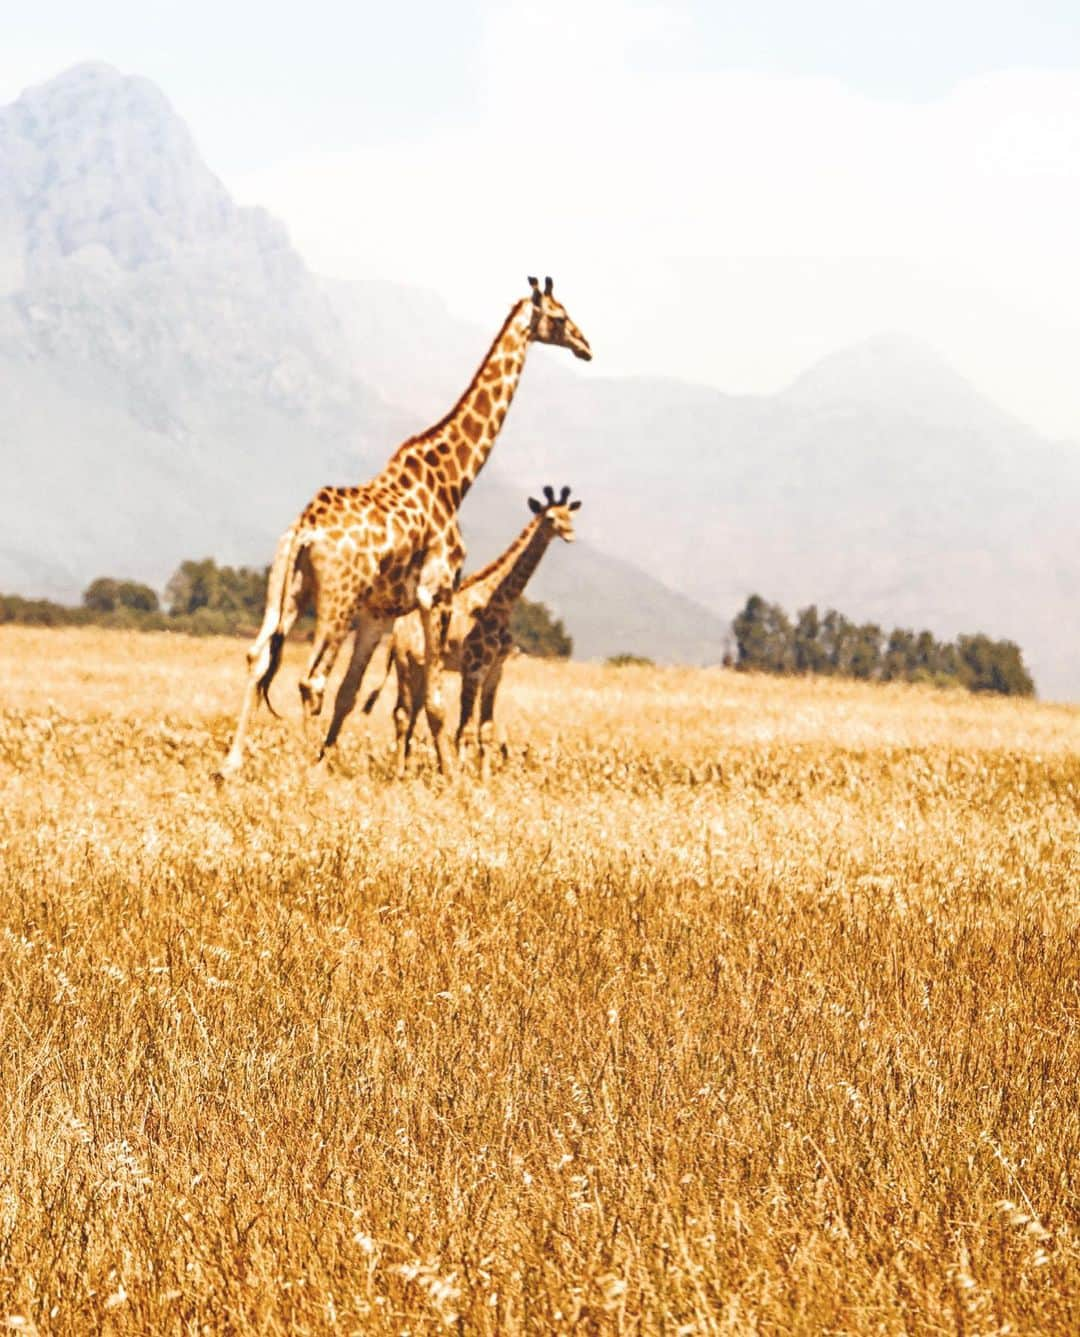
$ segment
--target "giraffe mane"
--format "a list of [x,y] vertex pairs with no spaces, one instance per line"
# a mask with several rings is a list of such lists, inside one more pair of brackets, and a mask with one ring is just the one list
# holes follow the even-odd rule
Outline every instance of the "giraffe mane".
[[[458,592],[462,592],[485,580],[495,573],[505,562],[510,549],[507,549],[477,571],[472,573],[462,581]],[[543,512],[539,512],[525,527],[518,535],[509,547],[513,548],[522,543],[530,530],[539,529],[539,523],[543,516]]]
[[521,299],[514,303],[483,358],[477,366],[467,385],[454,404],[437,422],[405,440],[394,453],[394,458],[416,445],[427,442],[439,436],[460,411],[473,390],[480,371],[486,366],[518,311],[530,299]]

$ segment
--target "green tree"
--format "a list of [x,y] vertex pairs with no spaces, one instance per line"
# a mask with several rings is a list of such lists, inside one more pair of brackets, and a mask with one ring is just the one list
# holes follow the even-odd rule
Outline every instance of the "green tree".
[[769,604],[757,594],[752,594],[743,609],[735,618],[732,624],[738,652],[737,664],[740,669],[785,673],[791,672],[795,666],[795,655],[793,631],[787,616],[779,605]]
[[166,588],[169,615],[173,617],[193,616],[202,610],[218,615],[214,618],[202,617],[201,625],[224,626],[231,630],[259,622],[263,612],[269,567],[262,570],[244,567],[218,566],[212,557],[199,561],[185,560],[170,579]]
[[931,632],[925,629],[917,635],[914,650],[914,676],[927,680],[931,679],[941,671],[942,659],[941,647]]
[[118,605],[118,592],[119,582],[113,578],[105,577],[99,577],[92,581],[83,592],[82,599],[83,606],[96,613],[112,613]]
[[65,625],[80,620],[80,610],[61,605],[48,600],[27,599],[16,595],[0,596],[0,623],[6,622],[42,626],[56,626]]
[[822,642],[822,624],[816,605],[811,605],[798,612],[793,637],[794,667],[797,672],[817,674],[828,670],[828,660],[826,650]]
[[959,637],[957,642],[939,642],[930,630],[918,632],[896,627],[886,639],[880,626],[873,623],[855,624],[833,608],[820,617],[814,604],[800,610],[793,628],[782,609],[754,593],[733,621],[739,668],[779,672],[829,673],[866,680],[921,681],[947,685],[957,682],[971,690],[1016,695],[1033,695],[1034,685],[1018,647],[1011,641],[995,641],[982,634]]
[[1010,695],[1030,696],[1034,694],[1034,684],[1024,665],[1020,648],[1010,641],[994,641],[982,634],[959,636],[957,646],[964,683],[973,692],[988,692]]
[[555,618],[545,604],[520,598],[515,605],[510,618],[510,631],[516,645],[525,653],[539,657],[552,658],[568,658],[572,654],[573,642],[560,619]]
[[157,594],[150,586],[139,582],[127,580],[118,583],[117,595],[120,606],[137,613],[156,613],[159,609],[159,602]]
[[915,669],[915,633],[909,630],[897,628],[891,632],[885,651],[882,668],[882,678],[887,681],[906,681],[910,679]]
[[962,669],[958,647],[952,642],[939,643],[937,655],[937,666],[935,676],[935,681],[947,683],[962,680]]
[[169,580],[165,592],[169,614],[173,617],[194,614],[199,608],[216,608],[220,594],[220,574],[215,561],[211,557],[199,561],[185,560]]
[[269,568],[260,570],[246,567],[226,567],[219,568],[220,582],[217,607],[227,612],[246,615],[247,619],[260,620],[264,607]]
[[82,606],[95,614],[112,614],[124,609],[136,613],[157,613],[159,606],[157,594],[151,587],[139,582],[103,577],[98,577],[83,591]]
[[744,607],[733,620],[732,627],[736,642],[738,667],[747,669],[764,668],[767,663],[767,616],[768,604],[760,595],[751,594]]
[[825,671],[844,676],[850,676],[854,644],[855,627],[848,619],[835,610],[829,609],[822,621],[820,637],[827,667]]
[[869,623],[853,628],[851,640],[850,672],[853,677],[864,680],[874,679],[879,676],[882,664],[882,644],[883,634],[881,628],[875,624]]

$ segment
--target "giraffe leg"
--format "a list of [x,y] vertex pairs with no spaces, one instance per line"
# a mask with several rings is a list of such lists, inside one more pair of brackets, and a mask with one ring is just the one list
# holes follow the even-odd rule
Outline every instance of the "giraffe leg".
[[365,670],[388,624],[380,621],[364,619],[357,629],[349,662],[344,676],[336,694],[332,719],[319,756],[320,761],[335,743],[345,720],[353,708]]
[[492,669],[484,680],[484,686],[480,696],[480,779],[486,784],[491,777],[491,750],[495,742],[495,698],[498,693],[503,671],[501,659]]
[[305,569],[298,564],[292,571],[288,570],[293,533],[290,528],[279,541],[268,579],[264,619],[257,635],[247,652],[247,677],[235,732],[228,753],[214,777],[221,781],[240,770],[243,760],[243,747],[250,721],[261,687],[268,700],[269,684],[277,669],[281,648],[310,593]]
[[418,663],[414,667],[412,675],[412,689],[411,702],[405,737],[405,753],[407,758],[410,752],[412,740],[421,708],[424,702],[425,678],[425,671],[422,663]]
[[349,622],[338,619],[325,623],[321,619],[317,621],[314,641],[315,647],[306,672],[298,685],[307,723],[311,721],[321,713],[327,682],[340,649],[349,632]]
[[424,670],[422,662],[416,661],[410,653],[399,664],[399,694],[394,714],[396,734],[396,779],[404,778],[414,730],[423,701],[424,685]]
[[411,721],[416,717],[413,702],[414,693],[413,668],[411,656],[404,653],[395,660],[397,688],[397,694],[393,715],[395,730],[395,778],[400,779],[404,778],[411,734]]
[[424,633],[424,685],[423,698],[429,727],[436,750],[440,772],[451,777],[456,771],[454,754],[444,733],[445,705],[442,690],[443,665],[442,660],[444,620],[442,606],[422,602],[419,609]]
[[460,759],[465,751],[479,749],[478,716],[480,679],[477,672],[463,668],[461,678],[461,699],[458,732],[455,740]]

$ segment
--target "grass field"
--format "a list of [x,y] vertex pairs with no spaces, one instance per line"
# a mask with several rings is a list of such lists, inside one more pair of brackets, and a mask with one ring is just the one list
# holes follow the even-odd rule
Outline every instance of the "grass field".
[[442,785],[425,740],[412,779],[391,783],[389,691],[372,719],[353,718],[329,774],[310,774],[295,717],[296,646],[274,690],[289,723],[258,716],[249,772],[219,792],[209,778],[226,747],[243,677],[243,646],[229,640],[0,628],[0,1322],[23,1332],[593,1332],[1066,1333],[1080,1330],[1080,711],[909,688],[747,678],[721,671],[622,669],[512,661],[500,705],[512,760],[487,787]]

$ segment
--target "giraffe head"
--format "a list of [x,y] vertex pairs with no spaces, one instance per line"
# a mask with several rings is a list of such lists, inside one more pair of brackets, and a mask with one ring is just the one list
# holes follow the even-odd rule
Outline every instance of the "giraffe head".
[[552,487],[548,484],[544,489],[545,503],[530,497],[528,504],[533,513],[543,517],[543,523],[551,529],[553,535],[568,543],[574,542],[575,537],[572,513],[580,508],[582,502],[578,499],[568,502],[570,487],[563,486],[560,496],[556,498]]
[[564,307],[553,295],[553,279],[547,276],[542,292],[537,278],[530,276],[528,280],[532,289],[532,318],[529,337],[535,341],[569,348],[580,359],[588,361],[592,358],[591,349],[587,339],[568,315]]

